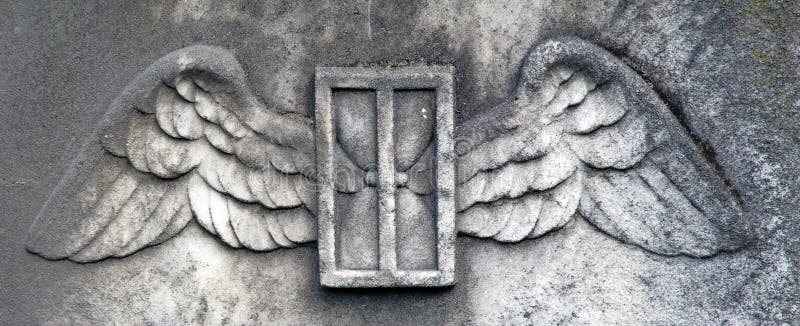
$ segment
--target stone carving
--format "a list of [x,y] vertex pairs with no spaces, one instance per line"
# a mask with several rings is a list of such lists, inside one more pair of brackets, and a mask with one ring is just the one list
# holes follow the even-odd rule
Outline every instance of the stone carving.
[[[227,50],[205,46],[186,47],[161,58],[132,82],[114,103],[44,207],[31,229],[27,250],[47,258],[88,262],[129,255],[144,247],[165,241],[179,232],[194,215],[200,225],[232,247],[265,251],[317,240],[319,222],[322,283],[328,286],[438,286],[452,284],[454,232],[510,243],[537,237],[564,226],[578,213],[608,235],[658,254],[704,257],[740,247],[750,236],[741,205],[660,98],[640,76],[607,51],[574,37],[549,40],[533,48],[522,67],[519,84],[509,100],[452,129],[450,78],[447,68],[428,67],[387,70],[318,70],[316,121],[272,110],[253,96],[238,61]],[[353,273],[328,278],[340,270]]]
[[108,113],[48,201],[32,228],[28,246],[29,250],[51,259],[68,258],[79,263],[126,256],[144,247],[165,241],[180,231],[193,216],[207,230],[232,247],[266,250],[293,246],[316,239],[316,222],[313,217],[316,210],[315,185],[307,178],[313,174],[314,148],[311,124],[301,118],[279,114],[257,101],[244,80],[244,72],[230,52],[215,47],[195,46],[174,52],[160,59],[132,82],[112,105]]
[[361,68],[318,68],[315,83],[316,90],[317,172],[318,177],[320,277],[322,285],[333,287],[443,286],[454,283],[454,250],[455,228],[454,218],[455,158],[453,146],[452,67],[423,66],[385,69]]
[[463,148],[459,150],[456,205],[458,213],[457,226],[460,233],[507,242],[538,237],[563,226],[578,212],[598,228],[623,242],[637,245],[657,254],[705,257],[723,250],[734,250],[749,238],[749,229],[741,205],[663,102],[644,80],[617,58],[599,47],[575,38],[565,38],[545,42],[532,49],[523,66],[518,86],[510,100],[458,127],[456,133]]

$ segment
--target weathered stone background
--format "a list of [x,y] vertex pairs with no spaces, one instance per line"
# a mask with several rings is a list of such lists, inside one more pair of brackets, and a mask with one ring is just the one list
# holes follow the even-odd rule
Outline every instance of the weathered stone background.
[[[0,5],[0,157],[0,324],[81,323],[252,323],[270,321],[279,324],[428,323],[463,324],[592,323],[737,324],[800,322],[800,95],[800,5],[795,1],[654,1],[650,4],[605,1],[448,1],[441,2],[355,1],[188,1],[75,1],[43,2],[3,1]],[[548,237],[512,245],[459,237],[457,253],[457,286],[443,290],[333,291],[319,288],[315,246],[261,254],[229,248],[194,224],[172,241],[126,258],[82,265],[66,261],[47,261],[23,250],[27,229],[75,153],[75,145],[88,134],[112,100],[135,75],[164,54],[187,45],[202,43],[232,48],[244,66],[253,87],[263,100],[287,111],[310,112],[313,97],[312,80],[314,66],[409,60],[452,63],[457,69],[456,96],[457,119],[462,120],[503,100],[514,84],[520,63],[529,46],[549,35],[578,35],[608,48],[645,76],[719,165],[744,202],[758,239],[746,249],[705,259],[660,257],[615,241],[580,219]]]

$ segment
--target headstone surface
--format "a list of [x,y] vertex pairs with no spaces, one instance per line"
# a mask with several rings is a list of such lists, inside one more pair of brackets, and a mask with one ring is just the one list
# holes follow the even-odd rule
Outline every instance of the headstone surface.
[[0,3],[0,138],[0,267],[0,324],[540,324],[795,324],[800,318],[800,143],[800,28],[796,3],[774,1],[663,1],[656,3],[576,1],[343,1],[194,1]]

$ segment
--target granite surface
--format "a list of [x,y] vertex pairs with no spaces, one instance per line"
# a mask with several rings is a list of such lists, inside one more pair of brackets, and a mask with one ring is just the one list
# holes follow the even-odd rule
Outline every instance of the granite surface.
[[[195,323],[253,324],[266,321],[278,324],[609,324],[752,324],[797,323],[800,318],[800,176],[800,35],[799,6],[792,1],[661,1],[649,3],[604,1],[335,2],[181,1],[174,3],[151,1],[116,3],[82,1],[39,3],[4,1],[0,6],[0,209],[0,324]],[[25,251],[26,232],[82,143],[123,88],[139,73],[170,51],[199,43],[230,49],[240,62],[256,98],[283,111],[311,115],[314,101],[314,67],[399,62],[453,65],[456,125],[505,100],[514,89],[522,61],[532,45],[551,36],[578,36],[607,49],[644,77],[676,116],[740,200],[755,237],[744,248],[706,258],[664,257],[618,241],[582,219],[575,219],[560,231],[512,245],[461,236],[456,240],[456,285],[446,289],[334,290],[319,287],[317,247],[312,243],[295,249],[264,252],[232,249],[193,222],[174,239],[124,258],[86,264],[46,260]]]

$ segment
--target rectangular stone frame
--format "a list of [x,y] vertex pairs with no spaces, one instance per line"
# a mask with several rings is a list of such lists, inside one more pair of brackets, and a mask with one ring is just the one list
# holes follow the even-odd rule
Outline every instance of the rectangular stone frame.
[[[455,284],[455,208],[454,204],[455,184],[455,160],[453,134],[453,68],[449,66],[418,66],[414,67],[379,68],[351,67],[317,67],[315,81],[315,114],[318,208],[318,240],[320,281],[323,286],[337,288],[378,287],[436,287],[449,286]],[[383,134],[393,123],[393,110],[392,95],[394,90],[434,89],[436,98],[436,166],[437,270],[398,270],[396,263],[394,214],[380,214],[379,219],[379,241],[380,265],[378,270],[360,270],[338,269],[336,265],[334,212],[335,214],[334,163],[333,152],[335,143],[333,125],[332,90],[337,88],[375,90],[377,99],[378,123],[379,201],[394,200],[394,190],[389,195],[384,190],[388,186],[394,187],[394,172],[379,168],[389,162],[394,166],[394,147],[391,135]]]

